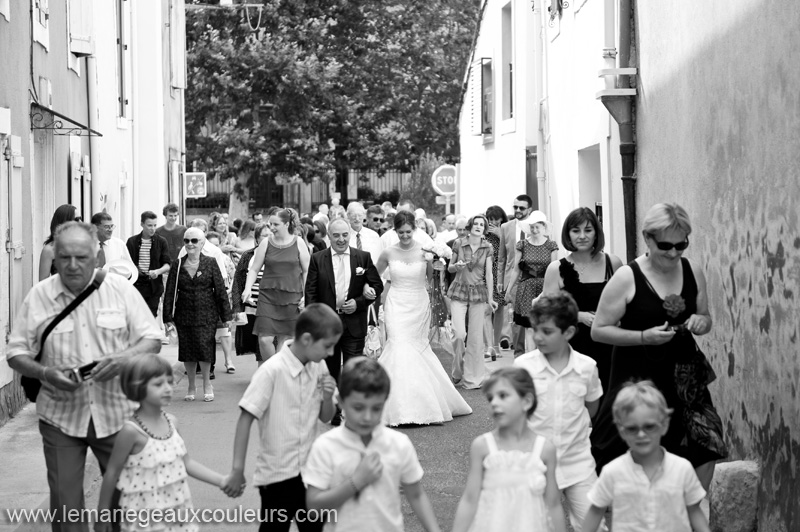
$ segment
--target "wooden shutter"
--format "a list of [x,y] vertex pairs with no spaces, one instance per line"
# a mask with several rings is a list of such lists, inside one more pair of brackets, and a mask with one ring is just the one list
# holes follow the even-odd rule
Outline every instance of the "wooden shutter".
[[94,53],[93,22],[93,5],[92,0],[69,0],[69,28],[70,52],[77,56],[82,57],[89,56]]
[[470,114],[470,133],[473,135],[482,135],[482,130],[481,126],[482,120],[482,108],[481,104],[482,100],[482,62],[480,59],[475,61],[471,64],[468,83]]

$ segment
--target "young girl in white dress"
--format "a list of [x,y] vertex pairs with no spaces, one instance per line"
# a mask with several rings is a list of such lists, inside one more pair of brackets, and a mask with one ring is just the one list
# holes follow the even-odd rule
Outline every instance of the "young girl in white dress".
[[[136,531],[157,530],[166,532],[195,531],[199,525],[190,521],[192,505],[186,475],[222,487],[224,476],[196,462],[189,457],[183,440],[175,427],[175,418],[162,410],[172,399],[173,370],[167,361],[155,354],[133,356],[125,362],[120,371],[121,388],[130,401],[137,401],[141,404],[117,435],[111,457],[104,475],[98,502],[98,521],[95,525],[95,532],[106,532],[112,529],[112,497],[115,487],[121,491],[120,501],[121,515],[126,518],[135,514],[136,519],[119,523],[122,531]],[[154,514],[154,510],[160,511],[160,516]]]
[[533,382],[528,372],[516,367],[504,367],[493,372],[483,387],[491,406],[495,429],[478,437],[471,444],[469,474],[465,490],[457,509],[452,532],[541,532],[567,532],[566,523],[561,503],[561,496],[555,480],[556,452],[554,445],[529,429],[528,420],[536,408],[536,395]]

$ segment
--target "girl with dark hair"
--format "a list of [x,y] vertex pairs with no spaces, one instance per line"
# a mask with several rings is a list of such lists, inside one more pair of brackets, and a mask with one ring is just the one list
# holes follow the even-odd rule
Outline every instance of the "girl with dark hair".
[[[492,310],[491,306],[487,306],[484,330],[484,341],[487,348],[486,356],[494,361],[501,351],[499,343],[503,333],[503,329],[507,322],[505,308],[505,292],[499,289],[495,281],[492,293],[492,300],[497,304],[496,309]],[[488,208],[486,212],[486,217],[488,221],[485,237],[492,247],[492,277],[496,282],[498,273],[498,257],[501,244],[502,233],[501,226],[508,221],[507,213],[499,206],[495,205]]]
[[261,354],[265,361],[277,351],[273,341],[277,338],[277,349],[281,348],[285,340],[293,336],[301,299],[303,295],[310,257],[309,249],[304,239],[296,234],[300,224],[299,216],[293,209],[282,209],[270,217],[269,222],[273,235],[259,244],[248,272],[245,286],[242,296],[242,301],[245,305],[250,299],[253,286],[259,273],[264,270],[260,283],[256,319],[253,331],[258,337]]
[[51,220],[50,227],[50,233],[46,239],[40,255],[39,266],[39,279],[40,281],[56,273],[54,265],[54,237],[56,230],[61,224],[72,221],[82,221],[82,217],[76,217],[77,208],[69,204],[64,204],[57,208]]
[[611,345],[593,341],[591,337],[591,329],[600,297],[608,281],[622,264],[618,257],[604,252],[604,234],[597,218],[592,209],[582,207],[572,211],[564,221],[561,238],[562,246],[571,252],[568,256],[550,264],[545,274],[543,293],[554,294],[563,289],[572,295],[579,307],[577,332],[569,342],[573,349],[596,360],[599,376],[604,390],[608,391],[611,363]]

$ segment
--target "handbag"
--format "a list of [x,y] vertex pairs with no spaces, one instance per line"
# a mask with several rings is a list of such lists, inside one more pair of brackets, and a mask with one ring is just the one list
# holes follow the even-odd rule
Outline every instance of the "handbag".
[[378,319],[375,313],[374,306],[371,304],[368,308],[368,324],[371,316],[374,325],[368,325],[367,335],[365,340],[364,355],[372,359],[378,359],[381,355],[384,343],[384,340],[382,332],[380,328]]
[[[100,287],[105,278],[106,270],[97,270],[94,279],[91,284],[85,289],[50,322],[44,331],[40,340],[40,351],[34,359],[37,363],[42,359],[44,344],[51,331],[93,292]],[[35,403],[41,388],[41,380],[37,378],[29,377],[22,375],[20,381],[27,399],[31,402]]]

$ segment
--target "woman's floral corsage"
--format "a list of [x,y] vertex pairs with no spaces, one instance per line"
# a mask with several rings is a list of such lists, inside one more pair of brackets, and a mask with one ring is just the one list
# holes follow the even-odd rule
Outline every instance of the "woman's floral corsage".
[[666,297],[663,304],[663,307],[666,311],[669,317],[675,318],[683,312],[686,308],[685,301],[680,295],[672,294]]

